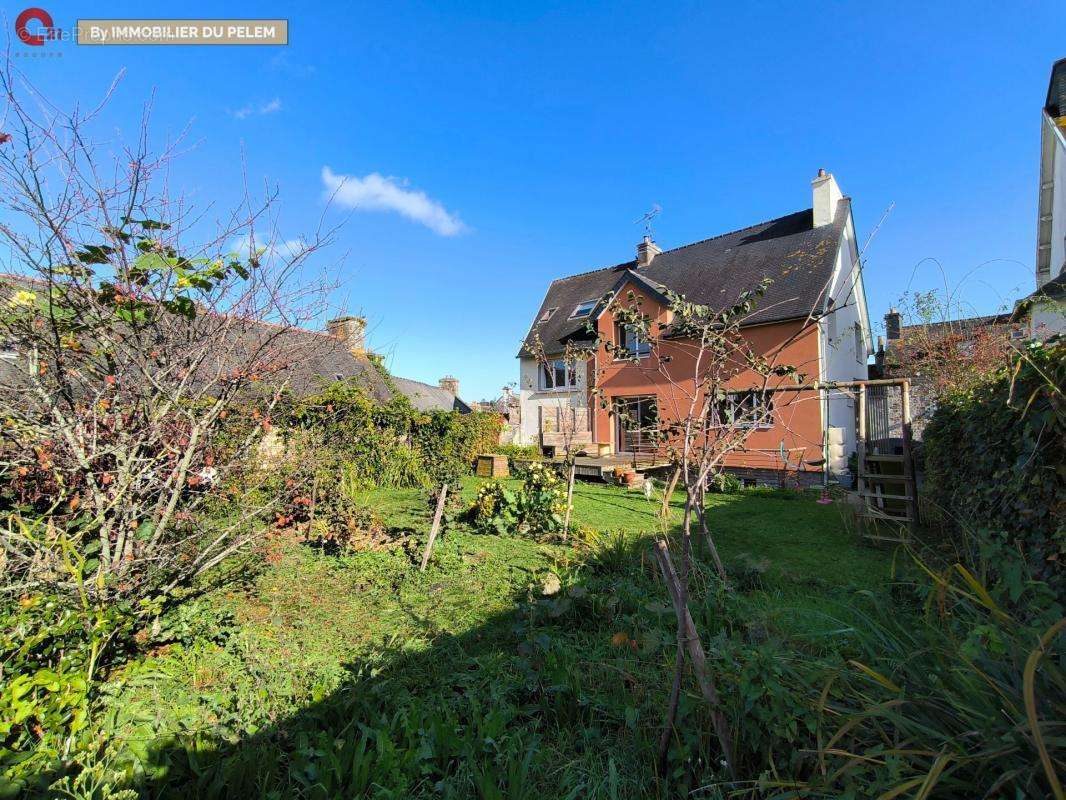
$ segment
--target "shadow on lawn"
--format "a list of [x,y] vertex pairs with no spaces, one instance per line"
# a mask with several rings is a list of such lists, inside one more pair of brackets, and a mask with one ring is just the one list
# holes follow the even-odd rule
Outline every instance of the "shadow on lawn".
[[[599,560],[595,555],[564,576],[559,590],[547,596],[541,583],[514,592],[515,611],[497,614],[459,635],[437,635],[426,648],[412,651],[395,645],[346,667],[350,677],[330,695],[238,741],[229,741],[206,734],[185,736],[158,743],[148,750],[147,777],[130,785],[150,797],[244,798],[257,797],[388,797],[521,798],[658,796],[652,771],[659,721],[657,709],[670,675],[662,657],[673,630],[672,617],[662,617],[655,646],[643,648],[633,640],[611,641],[623,618],[632,618],[660,587],[639,552],[648,549],[649,539],[634,536]],[[437,627],[410,605],[401,608],[417,629],[430,634]],[[432,570],[423,577],[412,569],[410,581],[423,581],[428,590],[449,578]],[[622,579],[633,583],[635,591],[604,594],[605,586]]]
[[[685,730],[675,732],[670,761],[670,790],[656,780],[654,764],[662,712],[674,658],[674,617],[650,552],[651,532],[607,537],[601,546],[557,570],[561,586],[547,595],[541,576],[514,590],[512,611],[494,614],[461,634],[441,634],[435,622],[398,598],[400,610],[430,643],[419,650],[393,643],[346,667],[347,679],[329,695],[250,734],[229,738],[212,731],[172,736],[140,749],[141,773],[127,785],[145,797],[248,798],[434,797],[508,799],[665,797],[684,794],[717,778],[706,766],[718,762],[705,707],[683,694]],[[433,598],[458,577],[435,564],[424,576],[412,565],[402,579],[408,586]],[[716,612],[710,599],[706,609],[692,609],[709,637]],[[586,498],[634,512],[644,504],[641,496],[631,505],[598,495]],[[693,591],[694,598],[710,598],[708,585]],[[393,591],[392,585],[377,585],[367,591]],[[696,572],[711,575],[705,562]]]

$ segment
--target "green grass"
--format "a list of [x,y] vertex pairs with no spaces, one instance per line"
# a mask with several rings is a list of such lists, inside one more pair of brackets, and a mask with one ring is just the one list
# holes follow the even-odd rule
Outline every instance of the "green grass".
[[[655,797],[654,752],[674,654],[674,620],[647,546],[659,526],[657,502],[612,486],[580,483],[574,494],[574,523],[597,532],[591,545],[569,546],[475,533],[460,525],[442,535],[426,574],[416,569],[432,509],[419,490],[375,490],[357,498],[411,538],[407,547],[334,558],[295,544],[282,549],[246,589],[210,595],[175,643],[111,676],[107,711],[95,721],[105,746],[93,768],[119,785],[140,786],[146,795],[217,797]],[[714,582],[702,545],[697,544],[692,606],[738,730],[738,746],[746,766],[796,758],[809,716],[808,686],[790,659],[846,654],[869,591],[888,583],[889,554],[861,546],[848,536],[836,506],[818,506],[811,495],[750,491],[737,495],[711,495],[710,525],[741,591],[729,596]],[[670,752],[671,787],[695,787],[716,774],[706,709],[691,686],[685,686],[679,731]],[[465,502],[473,499],[479,480],[471,477],[461,487]],[[559,577],[561,591],[543,595],[547,576]],[[680,521],[681,494],[672,503],[672,525]]]

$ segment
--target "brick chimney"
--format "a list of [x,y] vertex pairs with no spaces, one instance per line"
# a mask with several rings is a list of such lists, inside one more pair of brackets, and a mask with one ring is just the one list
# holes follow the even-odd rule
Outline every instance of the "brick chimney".
[[835,179],[831,173],[827,173],[825,169],[819,169],[817,176],[812,180],[813,198],[813,223],[814,228],[833,223],[838,203],[844,197]]
[[366,354],[365,336],[366,318],[354,316],[343,316],[327,321],[327,329],[330,335],[347,345],[348,349],[354,354]]
[[901,339],[901,313],[894,307],[889,309],[885,316],[886,338],[890,341]]
[[663,252],[651,238],[650,236],[645,235],[642,242],[637,245],[637,249],[636,264],[638,268],[648,266],[656,256]]
[[439,386],[453,395],[457,397],[459,390],[459,380],[451,375],[448,375],[439,379]]

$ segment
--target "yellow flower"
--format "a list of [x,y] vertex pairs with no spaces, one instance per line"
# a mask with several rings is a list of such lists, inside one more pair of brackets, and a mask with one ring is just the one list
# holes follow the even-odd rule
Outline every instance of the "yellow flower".
[[35,304],[37,297],[36,293],[26,290],[18,290],[9,300],[9,304],[13,307],[30,307]]

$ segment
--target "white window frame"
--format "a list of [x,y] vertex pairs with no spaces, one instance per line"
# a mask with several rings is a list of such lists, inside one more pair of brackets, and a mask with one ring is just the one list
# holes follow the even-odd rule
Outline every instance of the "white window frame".
[[577,305],[576,305],[569,318],[572,319],[586,317],[590,315],[599,301],[596,299],[583,301]]
[[[550,360],[546,362],[538,362],[538,384],[540,391],[571,391],[578,388],[577,377],[577,366],[575,362],[560,358]],[[555,383],[561,370],[567,379],[561,384]],[[549,369],[552,377],[549,381]]]
[[558,309],[558,307],[550,307],[544,311],[538,320],[539,324],[548,321]]
[[[773,390],[762,390],[750,389],[729,391],[725,400],[720,407],[720,418],[717,427],[733,427],[757,430],[764,430],[773,429],[775,422]],[[761,397],[763,399],[768,412],[763,419],[757,421],[753,418],[746,421],[742,417],[738,422],[737,415],[738,408],[743,408],[743,401],[749,398]],[[750,416],[755,417],[754,407]],[[741,402],[738,406],[738,398]]]
[[[647,358],[651,352],[651,343],[641,336],[642,332],[634,326],[615,322],[615,349],[614,353],[615,359],[620,361]],[[628,345],[628,341],[631,336],[636,346],[631,349]]]

